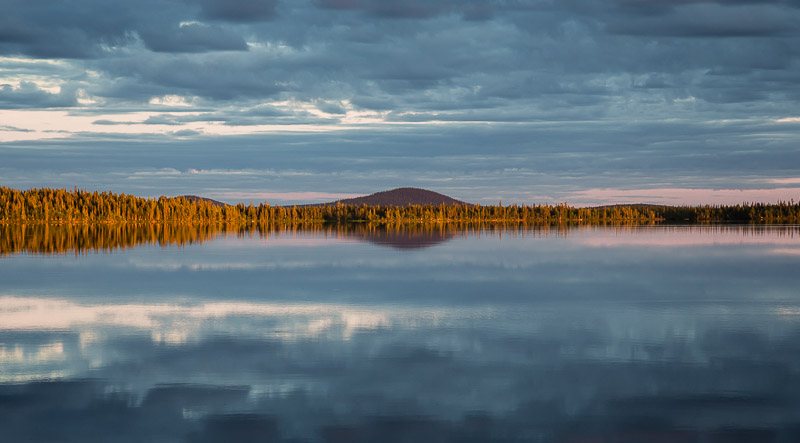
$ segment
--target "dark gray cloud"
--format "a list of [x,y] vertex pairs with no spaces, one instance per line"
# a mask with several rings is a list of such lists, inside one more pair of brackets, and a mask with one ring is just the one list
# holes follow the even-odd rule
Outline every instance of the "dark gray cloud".
[[277,0],[200,0],[196,3],[200,5],[202,17],[217,20],[236,22],[257,22],[272,19],[276,14]]
[[266,98],[274,96],[286,87],[281,82],[286,80],[290,74],[282,69],[269,66],[268,61],[257,57],[240,57],[237,53],[223,52],[200,57],[184,54],[142,54],[128,58],[98,61],[98,66],[112,76],[127,78],[120,82],[98,83],[97,93],[122,99],[145,100],[153,96],[172,94],[199,96],[212,100],[223,100],[244,99],[252,97]]
[[26,132],[31,133],[29,132],[33,132],[33,130],[6,125],[0,125],[0,130],[11,131]]
[[181,129],[183,130],[172,131],[171,134],[178,137],[192,137],[197,136],[203,134],[201,133],[203,132],[190,129]]
[[75,91],[63,90],[54,93],[41,89],[34,83],[22,81],[17,87],[7,84],[0,84],[0,109],[48,108],[61,107],[68,107],[77,104],[76,100]]
[[800,28],[796,20],[797,12],[778,4],[752,3],[746,4],[703,2],[688,2],[663,9],[653,8],[645,9],[641,5],[635,8],[639,17],[633,19],[629,16],[609,18],[608,29],[613,32],[636,35],[688,37],[746,37],[797,36]]
[[247,50],[247,45],[241,36],[230,30],[217,26],[212,26],[196,23],[188,23],[177,26],[178,30],[170,29],[154,29],[139,32],[147,48],[157,52],[203,52],[215,50]]
[[144,2],[141,8],[134,7],[129,3],[111,4],[107,2],[91,0],[69,0],[50,4],[34,3],[17,0],[4,0],[0,5],[4,13],[0,21],[0,52],[7,54],[21,54],[44,58],[82,58],[103,56],[104,47],[112,47],[129,43],[132,37],[129,32],[135,30],[135,23],[147,15],[147,10],[153,6],[153,2]]
[[[225,20],[228,2],[207,1],[202,3],[200,9],[195,5],[169,0],[146,0],[134,3],[126,2],[112,4],[95,0],[70,0],[44,5],[16,0],[4,0],[0,5],[5,13],[0,20],[0,53],[26,55],[42,58],[101,58],[113,55],[116,49],[135,45],[140,37],[150,50],[162,52],[198,52],[218,50],[241,50],[247,48],[241,37],[229,29],[191,22],[206,17]],[[259,7],[248,11],[248,17],[261,17],[258,12]],[[266,2],[237,2],[244,3],[261,4]]]
[[[658,2],[626,1],[606,2],[470,1],[404,2],[372,0],[325,0],[280,4],[271,1],[193,2],[153,0],[109,11],[107,5],[75,0],[45,11],[25,3],[9,0],[0,52],[41,57],[89,57],[84,66],[102,74],[89,85],[92,94],[115,101],[142,101],[156,95],[187,94],[222,101],[250,99],[296,99],[332,102],[346,99],[372,109],[409,110],[493,108],[501,112],[510,104],[531,108],[555,109],[592,104],[606,107],[615,102],[665,101],[662,112],[675,113],[671,99],[693,97],[715,103],[751,102],[764,106],[792,99],[786,83],[760,83],[758,78],[768,75],[797,78],[799,9],[796,2]],[[176,58],[159,52],[184,54]]]
[[451,10],[454,6],[450,1],[434,2],[428,2],[421,0],[404,1],[382,0],[319,0],[319,5],[325,8],[340,10],[353,10],[364,11],[377,16],[393,18],[426,18],[441,14]]

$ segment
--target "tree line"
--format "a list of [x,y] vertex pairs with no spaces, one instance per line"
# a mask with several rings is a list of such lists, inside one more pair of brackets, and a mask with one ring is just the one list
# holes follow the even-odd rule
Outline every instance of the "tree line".
[[293,206],[272,206],[266,203],[254,204],[221,205],[203,199],[179,197],[144,198],[126,194],[45,188],[22,190],[0,187],[0,223],[52,223],[56,224],[89,223],[113,224],[119,223],[265,225],[332,224],[362,222],[377,224],[440,223],[559,225],[651,224],[658,223],[725,223],[800,224],[800,204],[793,201],[774,204],[750,203],[735,205],[670,206],[638,205],[619,205],[599,207],[573,207],[565,204],[553,205],[495,205],[489,206],[465,204],[447,205],[371,206],[338,204]]

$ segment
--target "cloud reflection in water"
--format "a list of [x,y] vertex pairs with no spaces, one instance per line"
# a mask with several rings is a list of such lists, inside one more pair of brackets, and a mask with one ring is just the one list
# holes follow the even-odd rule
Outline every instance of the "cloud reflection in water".
[[[695,234],[657,230],[581,230],[562,235],[510,237],[468,235],[433,248],[404,251],[336,241],[297,248],[286,242],[265,250],[259,239],[225,238],[181,250],[144,248],[100,256],[13,256],[6,259],[0,309],[0,428],[8,441],[495,441],[796,441],[800,433],[800,320],[792,255],[773,255],[775,249],[795,249],[797,238],[768,230],[751,236],[750,231],[702,230],[694,243],[678,241],[666,249],[660,243],[674,235],[679,240]],[[72,296],[85,286],[69,279],[41,294],[42,280],[13,279],[13,273],[60,272],[65,277],[84,268],[115,270],[118,283],[153,280],[172,297],[126,291],[93,280],[108,296]],[[159,262],[222,264],[237,260],[273,264],[303,256],[308,266],[297,272],[284,268],[165,267],[158,271]],[[287,299],[292,285],[301,285],[317,294]],[[317,289],[326,285],[342,294],[373,294],[353,300]],[[470,286],[483,295],[479,300],[455,289]],[[394,274],[418,279],[398,288]],[[207,283],[202,291],[189,284],[188,275]],[[130,266],[132,258],[155,265],[149,268]]]

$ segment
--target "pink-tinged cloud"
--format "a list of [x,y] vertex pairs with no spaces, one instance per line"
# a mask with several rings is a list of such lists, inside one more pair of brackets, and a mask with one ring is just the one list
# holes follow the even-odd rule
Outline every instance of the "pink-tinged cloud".
[[[622,204],[643,203],[673,205],[732,204],[739,204],[747,202],[759,202],[772,203],[791,200],[800,201],[800,188],[783,187],[779,188],[751,189],[654,188],[650,189],[630,189],[596,188],[573,192],[567,196],[566,201],[571,204],[578,206],[586,206],[608,204]],[[794,184],[793,180],[782,184]]]
[[230,201],[258,201],[299,202],[332,201],[343,199],[363,196],[361,194],[315,192],[263,192],[233,191],[220,191],[206,194],[209,198]]
[[768,179],[764,181],[768,183],[780,185],[787,185],[800,184],[800,177],[791,177],[787,178],[782,178]]

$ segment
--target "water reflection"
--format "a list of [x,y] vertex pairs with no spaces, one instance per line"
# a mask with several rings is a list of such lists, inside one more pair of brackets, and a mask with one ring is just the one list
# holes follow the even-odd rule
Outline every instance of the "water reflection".
[[[362,224],[343,225],[273,226],[214,225],[134,224],[49,225],[44,224],[0,224],[0,254],[26,253],[43,254],[85,253],[103,251],[107,252],[143,245],[182,246],[205,242],[224,235],[255,236],[266,238],[277,235],[309,235],[357,240],[400,249],[409,249],[429,247],[448,241],[458,232],[463,232],[462,227],[446,225],[418,225],[386,226]],[[485,228],[474,226],[471,231]]]
[[57,254],[72,253],[79,254],[94,251],[111,251],[149,244],[157,244],[163,246],[187,245],[210,240],[219,234],[230,231],[227,226],[195,225],[190,226],[162,224],[91,224],[87,225],[69,224],[54,225],[42,224],[31,224],[25,225],[0,223],[0,254],[24,253],[43,254]]
[[646,245],[653,246],[680,246],[705,244],[753,242],[761,243],[800,237],[800,226],[729,225],[661,226],[576,227],[560,226],[427,224],[423,225],[374,225],[370,224],[273,226],[152,224],[62,224],[58,225],[38,224],[0,224],[0,255],[17,253],[50,254],[105,252],[145,245],[183,246],[206,242],[223,236],[254,237],[277,240],[290,238],[293,244],[302,245],[298,238],[327,240],[334,239],[359,241],[399,249],[415,249],[436,246],[457,237],[487,235],[508,236],[567,235],[571,232],[594,232],[587,244],[597,246]]
[[[690,441],[714,441],[715,436],[775,437],[791,442],[796,436],[800,336],[794,320],[763,310],[741,325],[737,320],[753,316],[748,311],[732,312],[708,323],[715,311],[700,311],[687,320],[681,313],[623,312],[611,308],[562,307],[548,312],[445,313],[445,319],[422,311],[423,319],[402,313],[362,325],[349,333],[336,332],[337,314],[303,309],[295,315],[261,313],[253,318],[204,318],[205,330],[176,341],[164,340],[159,326],[142,334],[112,328],[104,321],[79,325],[71,335],[55,331],[49,339],[30,331],[4,337],[6,349],[21,349],[30,358],[12,361],[23,369],[35,364],[43,374],[60,374],[57,380],[6,384],[0,387],[0,423],[10,442],[31,435],[42,440],[67,435],[66,440],[115,439],[122,428],[130,440],[227,441],[248,437],[329,441],[485,441],[528,441],[532,439],[575,441],[600,436],[617,441],[686,438]],[[41,424],[46,417],[60,418],[43,428]],[[97,332],[85,340],[83,328]],[[186,311],[173,319],[179,326]],[[320,329],[319,320],[331,320]],[[199,321],[190,313],[188,323]],[[301,332],[286,335],[286,328]]]
[[[0,441],[288,441],[359,442],[386,441],[588,441],[791,442],[800,439],[800,298],[796,255],[774,252],[799,248],[800,240],[792,229],[744,228],[591,229],[541,232],[457,232],[437,247],[410,250],[379,247],[324,232],[222,237],[182,248],[138,248],[101,256],[6,256],[0,274]],[[59,284],[48,284],[52,273]]]

